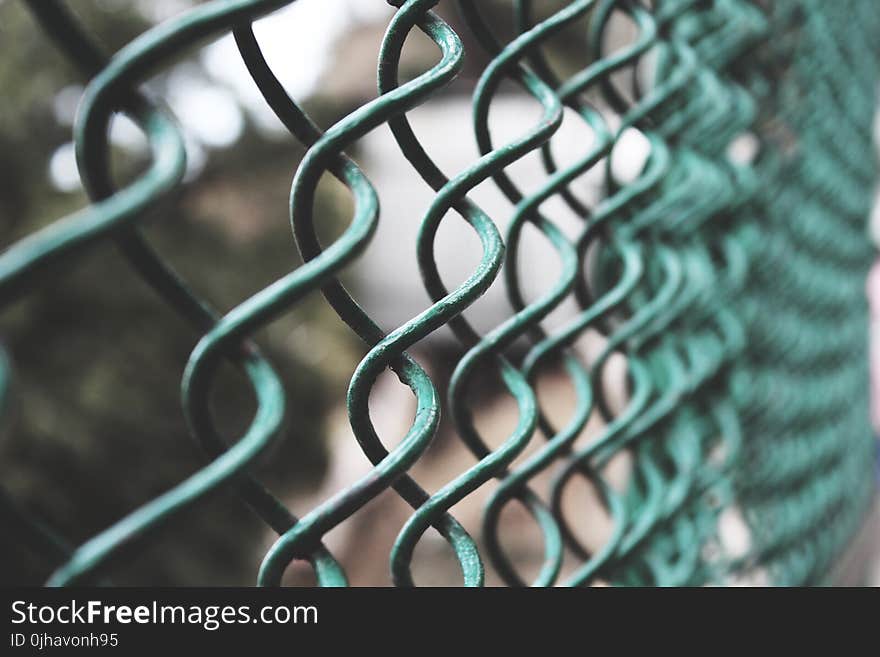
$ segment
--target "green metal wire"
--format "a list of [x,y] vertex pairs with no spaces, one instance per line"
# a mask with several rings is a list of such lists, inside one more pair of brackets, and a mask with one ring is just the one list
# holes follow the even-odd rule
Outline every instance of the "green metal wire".
[[[413,508],[390,553],[393,583],[411,587],[414,548],[433,526],[453,550],[466,586],[483,586],[487,563],[508,585],[697,585],[757,576],[772,584],[819,584],[858,527],[873,491],[873,443],[868,422],[866,273],[874,254],[864,232],[876,173],[870,135],[877,106],[880,18],[871,1],[759,0],[561,0],[541,19],[529,0],[511,2],[515,37],[502,40],[473,0],[456,3],[464,25],[491,58],[473,90],[473,132],[481,156],[459,173],[443,173],[406,118],[408,112],[436,96],[457,77],[467,57],[459,33],[432,11],[440,0],[398,1],[379,51],[376,96],[322,132],[287,93],[263,57],[250,24],[292,0],[213,0],[150,29],[107,59],[59,0],[28,0],[32,12],[63,53],[89,80],[75,127],[77,161],[91,204],[8,247],[0,256],[0,304],[63,272],[82,252],[115,242],[134,271],[202,336],[190,357],[182,380],[182,405],[190,430],[211,460],[201,470],[73,550],[2,494],[0,508],[15,533],[62,564],[49,580],[50,586],[90,581],[129,544],[147,540],[162,523],[220,487],[230,486],[279,536],[259,567],[258,584],[278,585],[292,560],[308,561],[321,586],[347,585],[344,569],[322,543],[324,536],[390,487]],[[221,316],[200,299],[149,244],[138,228],[147,216],[168,208],[185,172],[185,144],[172,116],[137,86],[199,44],[229,32],[267,104],[306,152],[292,179],[289,213],[302,264]],[[250,338],[317,290],[369,349],[351,378],[347,402],[353,436],[374,467],[298,519],[247,471],[276,437],[284,418],[284,384]],[[381,215],[374,185],[346,152],[355,141],[387,124],[401,152],[435,195],[420,221],[414,248],[431,307],[387,333],[370,318],[337,278],[371,242]],[[218,366],[226,360],[246,373],[258,402],[245,434],[228,444],[220,436],[209,401]],[[441,409],[449,413],[456,433],[478,461],[430,495],[409,475],[438,431]],[[370,390],[387,368],[411,389],[418,407],[404,439],[389,451],[369,417]],[[139,178],[117,190],[109,172],[108,126],[115,112],[126,112],[148,136],[153,163]],[[471,399],[478,371],[495,373],[518,408],[517,426],[499,446],[490,448],[476,427]],[[481,240],[482,259],[462,284],[450,291],[440,274],[434,239],[452,209]],[[542,107],[538,122],[507,143],[493,139],[489,115],[502,84],[512,82]],[[406,351],[447,325],[465,350],[455,368],[445,403],[429,375]],[[542,536],[544,560],[530,582],[502,540],[503,511],[514,501],[524,508]],[[613,525],[599,549],[582,544],[563,498],[576,478],[591,486]],[[328,246],[317,238],[316,191],[325,172],[348,188],[355,210],[346,231]],[[535,299],[526,299],[519,257],[527,223],[552,247],[559,264],[559,278]],[[504,322],[482,335],[462,316],[500,276],[513,311]],[[538,378],[547,371],[563,373],[577,400],[564,426],[556,427],[536,395]],[[417,29],[440,51],[438,63],[404,84],[399,81],[404,42]],[[651,149],[635,180],[616,181],[612,163],[627,131],[639,132]],[[582,69],[562,77],[550,62],[549,47],[564,30],[583,29]],[[560,167],[551,147],[558,128],[567,121],[580,121],[594,136],[576,161]],[[478,541],[450,513],[450,509],[494,478]],[[505,229],[467,196],[489,178],[515,207]],[[726,550],[720,522],[725,510],[740,510],[748,525],[751,547],[744,556]],[[546,176],[526,194],[508,174],[509,166],[537,150]],[[624,357],[627,385],[625,406],[615,411],[604,383],[613,356]],[[606,184],[598,204],[581,199],[573,184],[590,171],[601,171]],[[583,223],[572,238],[544,203],[559,198]],[[570,299],[579,307],[563,326],[548,332],[542,321]],[[573,345],[588,333],[604,338],[600,354],[587,358]],[[741,162],[731,150],[745,134],[758,143],[754,158]],[[608,466],[625,454],[632,468],[624,484],[609,478]],[[632,26],[635,36],[609,47],[620,20]],[[544,443],[514,466],[539,433]],[[537,475],[553,469],[551,484],[543,490]],[[582,440],[593,416],[604,426]],[[524,338],[529,346],[521,359],[512,345]],[[3,360],[4,385],[12,374]]]

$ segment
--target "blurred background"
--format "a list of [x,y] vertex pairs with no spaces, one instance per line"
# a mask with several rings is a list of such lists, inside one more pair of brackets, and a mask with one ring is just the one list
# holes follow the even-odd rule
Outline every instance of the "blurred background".
[[[180,378],[197,336],[156,298],[106,242],[66,271],[5,309],[0,318],[0,336],[13,362],[14,379],[0,437],[0,479],[13,499],[71,543],[79,544],[204,465],[204,457],[187,433],[180,405]],[[304,151],[268,109],[243,65],[231,35],[202,46],[148,83],[178,118],[188,143],[187,183],[170,213],[146,227],[149,239],[201,295],[225,311],[300,264],[286,215],[290,181]],[[0,0],[0,85],[7,91],[0,109],[0,242],[4,246],[87,203],[77,172],[71,132],[84,81],[44,35],[20,1]],[[314,295],[258,336],[287,386],[289,422],[285,439],[261,459],[256,473],[295,512],[303,512],[369,469],[367,460],[354,445],[344,404],[349,377],[366,350],[321,299]],[[255,24],[255,32],[270,65],[290,92],[324,128],[375,95],[375,65],[383,30],[393,10],[381,0],[301,0]],[[383,328],[395,327],[431,304],[418,279],[414,245],[419,217],[434,196],[402,158],[386,125],[364,138],[351,152],[378,189],[382,210],[379,232],[363,258],[345,276],[346,285]],[[275,537],[231,492],[220,492],[173,520],[106,577],[116,585],[251,585],[261,557]],[[461,29],[468,55],[463,75],[437,98],[409,115],[416,132],[445,171],[459,171],[478,156],[470,121],[472,87],[486,61],[482,49]],[[386,585],[388,548],[410,511],[392,492],[377,499],[328,536],[327,544],[345,566],[353,584]],[[110,53],[150,26],[195,4],[187,0],[78,0],[71,8]],[[390,446],[406,432],[414,405],[409,391],[390,376],[381,380],[370,402],[379,433]],[[479,259],[480,244],[460,222],[444,222],[438,240],[438,263],[450,286],[463,280]],[[445,425],[435,444],[413,473],[428,490],[434,490],[474,461]],[[0,541],[0,584],[36,584],[45,580],[53,565],[5,536]],[[149,156],[144,136],[130,121],[117,116],[111,130],[115,172],[121,181],[142,172]],[[222,374],[217,409],[230,439],[241,434],[255,408],[249,387],[231,370]],[[511,84],[492,111],[493,133],[499,142],[522,131],[541,111]],[[457,567],[444,542],[428,534],[417,550],[415,578],[427,584],[458,583]],[[478,423],[486,436],[502,439],[516,420],[515,406],[486,380]],[[418,357],[442,387],[461,352],[445,326],[419,347]],[[316,213],[328,235],[338,233],[352,214],[348,193],[329,178],[321,184]],[[535,264],[525,290],[531,296],[557,277],[558,263],[542,240],[527,240],[521,257]],[[529,520],[508,518],[514,557],[528,568],[540,565],[540,537]],[[479,329],[495,326],[510,310],[498,284],[466,314]],[[438,59],[434,45],[414,34],[407,43],[403,79],[426,69]],[[584,56],[564,34],[552,43],[548,56],[559,71],[584,67]],[[562,163],[575,157],[586,135],[570,120],[554,138],[554,152]],[[573,392],[550,376],[541,386],[542,402],[564,416],[573,403]],[[471,196],[494,217],[508,218],[512,208],[491,183],[482,185]],[[620,177],[639,170],[648,148],[634,136],[615,166]],[[512,166],[511,173],[527,192],[541,180],[538,155]],[[480,509],[491,485],[452,510],[468,528],[477,528]],[[587,541],[600,546],[611,526],[598,507],[590,522],[580,529]],[[509,31],[509,2],[485,2],[493,24]],[[546,207],[562,225],[575,229],[578,221],[562,202]],[[596,173],[577,181],[582,198],[596,198],[601,181]],[[878,303],[874,332],[880,345],[880,274],[868,288]],[[293,565],[287,582],[309,584],[311,573]],[[731,518],[730,540],[746,549],[748,538]],[[460,21],[448,2],[437,10],[454,26]],[[541,13],[559,4],[536,3]],[[876,211],[872,233],[880,236]]]

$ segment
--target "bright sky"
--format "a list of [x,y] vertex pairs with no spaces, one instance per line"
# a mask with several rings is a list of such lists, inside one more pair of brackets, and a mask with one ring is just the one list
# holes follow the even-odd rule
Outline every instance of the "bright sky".
[[[206,77],[198,67],[185,63],[177,66],[169,75],[166,101],[183,128],[187,143],[189,176],[197,175],[203,166],[209,151],[234,144],[245,127],[243,110],[266,135],[283,134],[281,125],[264,102],[240,58],[232,36],[227,35],[201,50],[201,61],[210,77]],[[395,11],[384,0],[298,0],[254,24],[254,31],[268,62],[281,82],[294,98],[303,99],[311,95],[331,60],[332,49],[338,38],[359,24],[387,19]],[[74,191],[80,187],[72,143],[60,144],[48,163],[48,174],[54,186],[61,191]],[[143,14],[153,21],[168,20],[191,5],[187,0],[142,0],[139,4]],[[123,117],[114,121],[110,136],[117,146],[136,150],[145,148],[146,144],[137,127]],[[59,91],[55,100],[55,117],[63,125],[72,125],[82,87],[72,86]]]

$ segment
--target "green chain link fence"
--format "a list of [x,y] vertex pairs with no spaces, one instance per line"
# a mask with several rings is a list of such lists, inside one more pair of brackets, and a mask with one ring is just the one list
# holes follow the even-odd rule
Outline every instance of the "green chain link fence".
[[[422,145],[406,116],[455,80],[466,58],[459,33],[431,11],[439,0],[398,1],[380,48],[376,96],[322,132],[273,76],[250,25],[291,0],[217,0],[204,3],[142,34],[108,59],[59,0],[29,0],[29,8],[66,57],[89,80],[75,126],[76,161],[91,204],[8,247],[0,256],[0,299],[4,304],[61,275],[86,252],[118,246],[132,269],[202,336],[186,364],[181,397],[188,427],[210,459],[201,470],[72,550],[3,496],[18,539],[40,543],[60,564],[48,584],[89,583],[110,560],[146,542],[162,523],[220,487],[231,487],[278,536],[259,568],[258,583],[276,586],[293,560],[308,561],[321,585],[346,585],[346,573],[321,539],[390,487],[413,508],[389,555],[393,583],[411,586],[413,550],[432,526],[454,550],[465,586],[481,586],[490,567],[509,585],[592,584],[677,585],[724,584],[753,576],[774,584],[820,583],[860,525],[873,493],[874,448],[868,410],[866,275],[874,253],[865,233],[876,171],[871,135],[880,65],[880,14],[873,0],[774,0],[579,0],[558,3],[554,14],[538,19],[528,0],[511,2],[518,37],[501,40],[474,1],[457,2],[462,22],[490,58],[473,91],[472,129],[482,156],[462,171],[443,172]],[[192,291],[141,233],[141,222],[172,202],[185,172],[184,139],[161,101],[140,90],[143,82],[201,44],[230,32],[267,104],[306,151],[293,179],[288,212],[303,264],[220,316]],[[297,518],[248,469],[278,435],[285,414],[283,383],[251,337],[316,290],[369,349],[349,382],[348,413],[357,443],[375,467],[369,473]],[[355,141],[383,125],[390,127],[400,151],[436,195],[420,219],[416,251],[422,283],[434,305],[396,328],[377,326],[338,278],[362,254],[383,216],[368,176],[345,154]],[[212,384],[223,361],[239,366],[251,383],[258,407],[245,433],[227,445],[211,411]],[[371,422],[368,398],[379,375],[389,368],[411,389],[418,407],[404,440],[389,450]],[[517,404],[518,422],[504,443],[491,449],[475,424],[471,390],[480,371],[496,372]],[[442,409],[476,462],[431,494],[410,475],[437,432]],[[117,111],[130,116],[148,135],[152,158],[148,171],[119,189],[110,176],[108,124]],[[449,289],[435,260],[435,239],[442,221],[465,221],[483,246],[480,263],[460,286]],[[513,82],[542,106],[541,119],[511,142],[499,143],[490,132],[489,112],[501,86]],[[543,537],[543,565],[534,580],[525,577],[505,548],[502,513],[511,503],[524,507]],[[536,228],[559,258],[559,280],[534,300],[526,300],[517,256],[526,224]],[[581,544],[561,499],[578,478],[593,488],[613,528],[599,550]],[[422,366],[406,353],[445,324],[464,347],[445,400]],[[355,211],[345,231],[329,245],[317,238],[316,189],[327,171],[349,189]],[[550,368],[562,368],[578,399],[566,425],[556,426],[539,404],[535,381]],[[590,29],[581,36],[587,67],[562,80],[546,56],[547,41],[584,18]],[[507,321],[480,334],[461,314],[501,276],[513,310]],[[651,146],[646,163],[634,181],[616,181],[611,165],[620,136],[637,130]],[[575,163],[559,166],[549,143],[564,119],[582,121],[595,137]],[[412,31],[427,35],[438,51],[437,64],[403,84],[398,80],[404,43]],[[516,208],[505,230],[469,198],[469,191],[490,178]],[[479,542],[449,510],[492,479],[498,482],[484,510]],[[728,509],[740,510],[752,539],[747,554],[729,554],[719,536],[719,517]],[[546,174],[534,193],[521,191],[507,167],[539,150]],[[626,363],[626,404],[615,410],[602,383],[612,358],[623,355]],[[587,204],[570,187],[591,169],[606,171],[602,200]],[[581,233],[572,240],[543,205],[558,198],[583,220]],[[588,360],[571,345],[594,330],[606,337],[600,355]],[[609,480],[606,466],[623,453],[631,459],[631,474],[622,487]],[[572,298],[579,308],[560,329],[547,330],[543,319]],[[633,27],[633,39],[610,49],[609,24],[621,18]],[[603,429],[586,443],[577,441],[591,417],[601,416]],[[747,137],[757,146],[749,157],[736,156],[736,145]],[[523,359],[510,346],[524,339],[530,345]],[[543,472],[552,472],[550,488],[536,485]],[[574,555],[577,567],[563,569],[564,555]],[[533,443],[541,447],[512,464]]]

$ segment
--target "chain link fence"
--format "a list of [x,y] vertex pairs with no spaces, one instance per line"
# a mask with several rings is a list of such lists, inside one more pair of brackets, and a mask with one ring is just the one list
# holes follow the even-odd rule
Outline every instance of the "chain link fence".
[[[413,554],[427,532],[437,532],[453,552],[465,586],[483,586],[488,571],[508,585],[696,585],[746,582],[791,585],[822,583],[864,519],[874,491],[875,445],[869,421],[866,276],[875,255],[866,230],[877,171],[871,137],[880,64],[880,14],[872,0],[652,0],[588,0],[502,3],[516,34],[503,37],[481,1],[460,0],[455,27],[433,12],[439,0],[397,1],[379,50],[375,97],[321,128],[287,92],[265,59],[251,24],[291,0],[208,1],[149,29],[108,58],[60,0],[29,0],[28,8],[87,83],[75,124],[76,163],[91,204],[8,246],[0,256],[0,299],[5,305],[65,276],[78,260],[116,247],[134,273],[201,337],[185,365],[180,394],[189,431],[208,457],[203,467],[82,544],[70,547],[6,494],[2,498],[11,536],[57,563],[49,585],[99,582],[105,565],[130,559],[167,522],[221,489],[231,489],[277,536],[258,568],[257,583],[277,586],[293,561],[308,562],[320,586],[347,585],[346,573],[324,537],[390,488],[412,508],[387,558],[394,585],[414,585]],[[302,264],[224,312],[213,309],[147,238],[143,225],[170,213],[185,182],[186,146],[174,118],[143,84],[200,45],[230,32],[262,98],[305,152],[290,185],[289,218]],[[368,474],[340,487],[312,508],[288,509],[251,470],[283,433],[286,384],[254,336],[316,293],[369,349],[350,378],[346,405],[356,448],[374,465]],[[387,128],[411,168],[434,194],[428,208],[408,207],[418,238],[393,248],[415,252],[420,275],[404,282],[425,288],[433,303],[398,326],[379,326],[340,280],[369,246],[383,215],[373,183],[349,152],[365,135]],[[472,118],[450,141],[475,141],[481,155],[461,170],[443,171],[407,113],[436,102],[476,54],[464,51],[463,33],[487,57],[472,87]],[[248,378],[257,407],[242,435],[228,441],[212,399],[217,372],[230,362]],[[388,369],[410,390],[416,404],[403,439],[391,446],[371,419],[371,390]],[[109,122],[119,112],[131,117],[148,138],[152,162],[137,178],[118,187],[112,174]],[[414,474],[440,427],[441,412],[474,458],[442,484],[425,491]],[[482,248],[479,262],[455,285],[444,279],[436,254],[437,234],[447,222],[463,222]],[[476,418],[486,378],[497,380],[517,411],[505,440],[489,441]],[[515,87],[541,109],[534,121],[512,139],[498,139],[489,116],[507,89]],[[348,189],[353,215],[338,236],[324,241],[316,190],[328,173]],[[462,348],[445,391],[417,358],[418,347],[445,326]],[[540,536],[541,566],[526,573],[510,546],[504,518],[511,507],[521,507]],[[467,312],[498,279],[511,311],[490,330],[476,329]],[[575,401],[566,418],[550,417],[538,383],[549,372],[563,378]],[[539,239],[553,255],[555,278],[536,295],[524,290],[544,261],[523,261],[523,242]],[[405,45],[414,33],[426,36],[437,52],[433,65],[410,75]],[[471,192],[483,183],[496,186],[514,209],[502,219],[478,205]],[[555,62],[549,45],[575,30],[582,68],[570,71]],[[456,518],[457,505],[491,484],[478,529]],[[560,159],[554,137],[565,122],[584,130],[574,158]],[[526,157],[539,157],[543,172],[523,183],[510,170]],[[595,521],[609,526],[599,545],[586,543],[576,527]],[[593,503],[565,504],[574,485],[591,491]],[[595,199],[580,193],[576,183],[589,175],[600,181]],[[580,218],[575,231],[558,220],[550,201]],[[588,353],[578,345],[587,336],[595,347]],[[623,384],[608,383],[619,366]],[[731,541],[734,524],[745,538]]]

